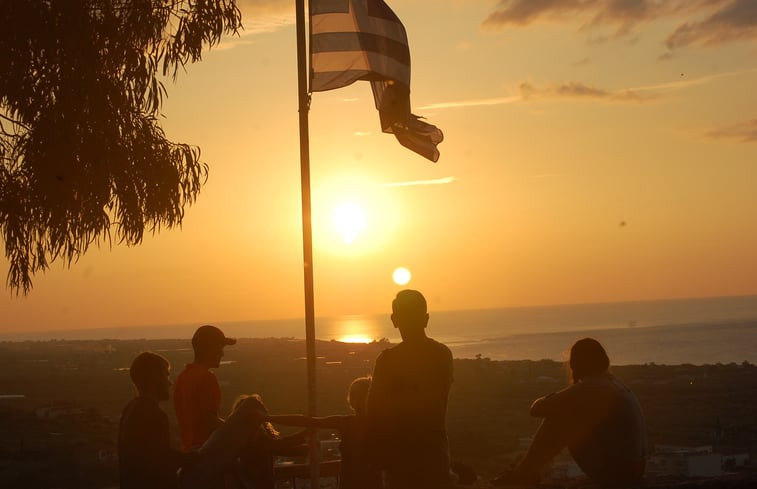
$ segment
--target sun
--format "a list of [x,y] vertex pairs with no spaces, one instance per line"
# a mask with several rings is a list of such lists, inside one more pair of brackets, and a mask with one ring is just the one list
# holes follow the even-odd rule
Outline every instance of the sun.
[[412,277],[411,273],[407,268],[403,267],[399,267],[395,269],[392,275],[392,278],[395,284],[400,285],[405,285],[410,282]]
[[336,206],[332,213],[332,222],[337,232],[346,244],[352,244],[366,228],[366,217],[364,209],[359,205],[353,202],[345,202]]

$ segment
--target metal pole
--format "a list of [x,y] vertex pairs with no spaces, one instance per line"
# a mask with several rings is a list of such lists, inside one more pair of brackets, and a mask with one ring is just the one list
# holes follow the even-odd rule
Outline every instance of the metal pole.
[[[311,205],[309,147],[309,127],[308,123],[309,99],[307,80],[307,62],[305,8],[305,0],[295,0],[296,6],[297,67],[298,79],[298,98],[301,176],[304,277],[306,344],[308,396],[308,416],[316,416],[316,365],[315,342],[314,288],[313,271]],[[310,444],[311,478],[311,489],[319,488],[320,449],[317,436],[312,436]]]

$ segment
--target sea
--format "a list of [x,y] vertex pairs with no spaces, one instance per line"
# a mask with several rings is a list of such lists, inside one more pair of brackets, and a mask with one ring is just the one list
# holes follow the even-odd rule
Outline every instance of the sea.
[[[757,296],[724,297],[548,306],[454,311],[430,311],[428,335],[448,345],[456,358],[489,358],[493,360],[566,360],[571,343],[583,337],[592,337],[604,344],[613,365],[657,363],[673,365],[678,364],[757,363]],[[153,339],[190,338],[198,324],[85,329],[47,332],[0,333],[0,341],[46,340]],[[393,342],[400,342],[399,333],[392,325],[388,314],[315,318],[317,339],[351,342],[368,342],[385,338]],[[243,338],[279,337],[304,338],[304,320],[300,318],[275,320],[258,320],[215,323],[230,337]]]

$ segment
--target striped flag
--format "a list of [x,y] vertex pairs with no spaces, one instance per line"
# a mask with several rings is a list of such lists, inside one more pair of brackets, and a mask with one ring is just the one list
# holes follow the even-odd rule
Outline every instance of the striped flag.
[[410,56],[406,32],[400,20],[383,0],[310,0],[311,50],[310,91],[324,91],[344,87],[358,80],[370,81],[383,132],[392,133],[402,145],[435,162],[440,158],[437,146],[443,139],[442,131],[410,112]]

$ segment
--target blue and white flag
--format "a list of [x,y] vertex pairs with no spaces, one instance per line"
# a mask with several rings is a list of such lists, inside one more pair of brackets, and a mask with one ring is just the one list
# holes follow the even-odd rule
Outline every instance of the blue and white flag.
[[440,157],[437,146],[443,139],[442,131],[410,112],[410,56],[406,32],[400,20],[383,0],[310,0],[311,39],[310,91],[324,91],[344,87],[358,80],[370,81],[383,132],[393,133],[402,145],[434,162]]

